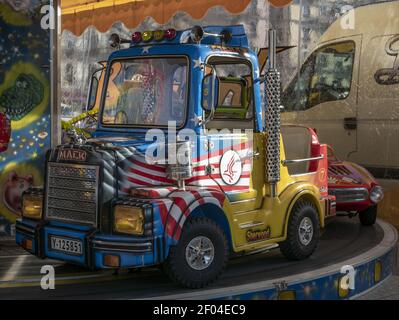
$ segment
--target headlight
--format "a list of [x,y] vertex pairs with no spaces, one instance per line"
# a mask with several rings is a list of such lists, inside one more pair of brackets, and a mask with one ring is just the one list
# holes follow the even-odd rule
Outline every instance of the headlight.
[[136,207],[117,205],[114,209],[114,228],[116,232],[134,235],[142,235],[144,232],[144,216],[143,209]]
[[40,220],[42,217],[42,211],[43,196],[39,194],[24,194],[23,196],[22,213],[23,217]]
[[384,195],[382,188],[380,186],[376,186],[374,187],[373,187],[370,193],[370,200],[375,203],[377,203],[381,201],[383,199]]

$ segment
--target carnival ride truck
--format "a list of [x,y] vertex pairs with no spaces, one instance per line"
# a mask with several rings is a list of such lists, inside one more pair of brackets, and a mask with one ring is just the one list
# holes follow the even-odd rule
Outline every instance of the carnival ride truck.
[[[53,148],[47,153],[45,186],[29,190],[23,194],[23,217],[16,223],[16,243],[40,258],[52,258],[94,269],[136,268],[161,264],[169,276],[183,286],[194,288],[204,287],[217,278],[231,256],[257,252],[278,246],[288,259],[304,259],[313,253],[318,243],[319,229],[324,226],[325,216],[334,215],[334,198],[327,195],[327,147],[319,143],[316,135],[303,131],[296,136],[287,136],[291,145],[303,158],[286,159],[284,142],[280,130],[280,80],[275,65],[276,44],[274,31],[270,32],[270,49],[268,54],[263,50],[258,57],[249,47],[243,26],[218,27],[214,26],[181,31],[172,29],[140,32],[135,32],[130,40],[124,40],[114,33],[110,42],[117,50],[109,57],[101,97],[97,128],[90,139],[73,135],[70,143]],[[290,173],[291,167],[306,164],[301,172]],[[316,156],[310,157],[302,150],[319,150]],[[266,75],[261,74],[265,66],[269,66]],[[119,48],[125,44],[130,46],[126,49]]]

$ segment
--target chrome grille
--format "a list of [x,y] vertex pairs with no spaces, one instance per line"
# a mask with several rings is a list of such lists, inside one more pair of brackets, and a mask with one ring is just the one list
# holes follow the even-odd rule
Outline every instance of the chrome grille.
[[343,188],[341,189],[329,189],[329,194],[332,195],[336,196],[336,202],[339,203],[360,202],[365,201],[369,199],[369,193],[367,189],[363,188]]
[[60,188],[70,189],[75,190],[82,190],[86,191],[88,189],[95,189],[96,187],[96,182],[94,181],[73,180],[67,180],[64,178],[56,178],[50,177],[50,183]]
[[49,168],[50,174],[52,177],[56,176],[63,177],[67,176],[69,177],[73,177],[74,179],[79,178],[94,180],[96,179],[96,169],[94,168],[89,168],[58,166],[52,166]]
[[49,163],[48,168],[48,174],[46,198],[46,214],[48,219],[60,220],[70,222],[96,225],[97,221],[98,186],[99,168],[95,166],[89,166],[72,164],[56,163]]

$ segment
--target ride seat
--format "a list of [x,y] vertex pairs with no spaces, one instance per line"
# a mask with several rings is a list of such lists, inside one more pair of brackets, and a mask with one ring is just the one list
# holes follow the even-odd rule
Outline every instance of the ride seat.
[[[287,160],[305,159],[312,157],[311,151],[312,139],[312,135],[310,130],[306,127],[290,125],[281,125],[281,131],[285,152],[285,156]],[[303,174],[309,173],[310,162],[303,162],[301,163],[292,163],[287,165],[288,170],[290,175],[294,175]]]

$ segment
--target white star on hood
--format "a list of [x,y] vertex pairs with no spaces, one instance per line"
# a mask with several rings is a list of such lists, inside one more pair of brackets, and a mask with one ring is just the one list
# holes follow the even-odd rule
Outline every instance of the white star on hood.
[[146,54],[144,53],[148,54],[150,49],[153,47],[149,46],[145,46],[147,47],[143,47],[142,54]]
[[194,62],[194,69],[197,68],[202,68],[203,63],[201,59],[201,58],[200,56],[197,60],[193,60]]

